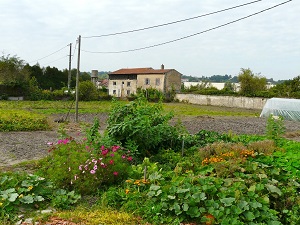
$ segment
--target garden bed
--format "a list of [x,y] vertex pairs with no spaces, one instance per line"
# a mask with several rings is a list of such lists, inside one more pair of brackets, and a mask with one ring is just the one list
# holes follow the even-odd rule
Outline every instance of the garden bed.
[[[52,130],[48,131],[18,132],[0,132],[0,167],[10,166],[21,162],[40,158],[48,154],[48,142],[56,142],[59,138],[58,130],[62,123],[54,123]],[[190,117],[186,116],[179,119],[190,133],[196,133],[201,130],[216,131],[220,133],[226,133],[230,132],[234,134],[264,134],[266,129],[266,119],[257,117],[250,117],[206,116],[196,116]],[[106,128],[106,121],[109,116],[105,113],[101,113],[99,114],[80,114],[79,117],[80,125],[73,122],[68,123],[65,127],[66,132],[71,136],[75,138],[80,138],[85,129],[84,125],[92,124],[95,117],[99,118],[100,125],[100,129],[103,130]],[[299,140],[300,122],[289,121],[285,121],[286,131],[289,133],[291,138],[295,140]],[[65,114],[56,114],[49,118],[51,121],[58,120],[65,118]],[[73,114],[68,117],[69,122],[76,120]],[[175,124],[178,120],[178,118],[174,118],[170,123]]]

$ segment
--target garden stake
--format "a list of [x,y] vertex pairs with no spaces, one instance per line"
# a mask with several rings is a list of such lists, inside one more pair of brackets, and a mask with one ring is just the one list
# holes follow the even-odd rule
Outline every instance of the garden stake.
[[184,138],[182,141],[182,158],[184,155]]
[[144,181],[146,181],[147,170],[147,166],[145,166],[144,171]]

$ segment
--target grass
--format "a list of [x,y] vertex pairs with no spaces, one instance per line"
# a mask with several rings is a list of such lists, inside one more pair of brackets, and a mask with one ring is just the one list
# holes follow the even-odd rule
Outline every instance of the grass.
[[[245,109],[237,108],[220,107],[214,106],[196,105],[185,103],[163,103],[165,111],[173,111],[175,116],[201,116],[205,115],[212,116],[245,116],[254,117],[259,116],[260,110]],[[75,106],[74,102],[70,101],[0,101],[0,110],[16,109],[21,110],[29,110],[34,112],[48,115],[62,113],[67,113],[70,109],[70,113],[75,113]],[[112,106],[112,101],[92,101],[88,102],[78,102],[79,113],[109,113]],[[126,101],[123,102],[126,104]]]

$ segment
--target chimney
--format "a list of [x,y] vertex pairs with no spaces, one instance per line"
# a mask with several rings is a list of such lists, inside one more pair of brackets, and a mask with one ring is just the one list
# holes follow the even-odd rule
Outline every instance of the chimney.
[[162,64],[161,67],[162,70],[164,70],[164,64]]

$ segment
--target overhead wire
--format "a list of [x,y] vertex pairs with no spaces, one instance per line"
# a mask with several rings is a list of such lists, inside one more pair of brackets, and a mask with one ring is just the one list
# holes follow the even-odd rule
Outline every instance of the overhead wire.
[[54,62],[58,61],[69,56],[66,56],[68,55],[64,56],[60,58],[47,63],[42,63],[45,64],[50,64]]
[[52,53],[48,55],[43,57],[36,60],[34,60],[27,63],[37,62],[38,61],[46,58],[53,55],[58,52],[62,50],[68,46],[69,46],[69,44],[67,45]]
[[217,29],[223,27],[237,22],[254,16],[262,13],[275,8],[292,1],[293,0],[289,0],[287,1],[286,1],[260,11],[249,15],[226,23],[209,29],[199,32],[189,35],[179,38],[164,42],[157,44],[152,45],[144,47],[126,50],[120,51],[90,51],[82,49],[81,50],[81,51],[89,53],[109,54],[113,54],[131,52],[136,51],[143,50],[164,45],[175,42],[192,37],[198,35]]
[[113,36],[118,35],[131,33],[135,32],[142,31],[146,30],[160,27],[170,25],[187,21],[200,18],[203,17],[219,13],[237,8],[252,4],[262,1],[263,0],[257,0],[255,1],[254,1],[231,7],[224,9],[216,11],[209,13],[203,14],[201,15],[188,18],[175,21],[161,24],[147,27],[137,29],[126,31],[113,33],[107,34],[90,36],[82,37],[83,38],[98,38],[102,37]]

